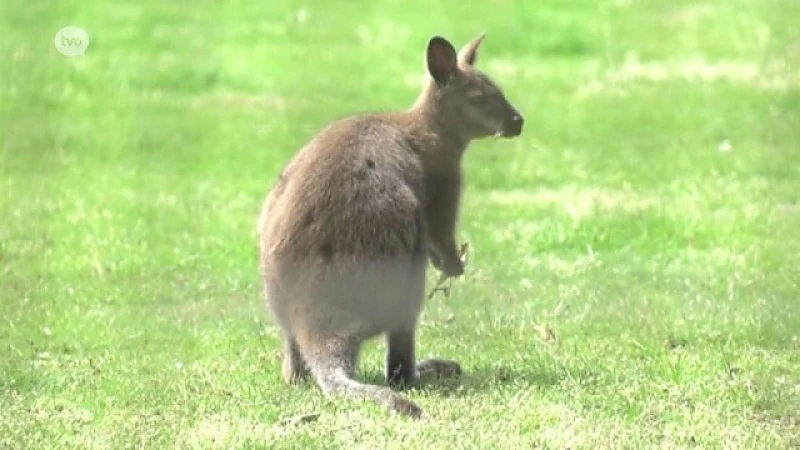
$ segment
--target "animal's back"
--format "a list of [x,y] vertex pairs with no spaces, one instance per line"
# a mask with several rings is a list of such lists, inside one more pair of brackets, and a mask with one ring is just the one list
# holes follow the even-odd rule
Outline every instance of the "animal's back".
[[365,115],[342,119],[325,128],[300,151],[287,167],[273,191],[266,223],[262,224],[271,253],[291,253],[299,257],[323,253],[359,255],[372,257],[417,249],[416,221],[424,193],[421,163],[411,147],[408,137],[401,127],[384,116]]
[[290,162],[273,191],[262,227],[262,262],[267,286],[272,286],[271,307],[284,320],[299,320],[319,326],[322,319],[341,329],[346,321],[367,334],[378,333],[392,321],[407,315],[414,317],[419,306],[413,299],[418,296],[407,291],[410,286],[424,280],[425,235],[422,214],[423,178],[421,165],[402,126],[388,116],[362,115],[339,120],[323,130]]

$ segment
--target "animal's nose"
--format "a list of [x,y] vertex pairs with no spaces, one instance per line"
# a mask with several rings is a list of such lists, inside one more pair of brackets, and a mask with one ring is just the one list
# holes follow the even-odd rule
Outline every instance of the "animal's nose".
[[504,134],[508,137],[512,137],[521,135],[522,128],[524,121],[523,117],[518,113],[514,113],[511,117],[506,127],[506,131]]

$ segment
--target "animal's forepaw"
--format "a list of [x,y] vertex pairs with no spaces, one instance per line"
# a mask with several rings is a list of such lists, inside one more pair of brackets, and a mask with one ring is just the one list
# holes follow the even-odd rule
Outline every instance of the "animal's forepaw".
[[457,277],[463,275],[469,254],[469,243],[465,243],[460,246],[458,254],[454,252],[446,257],[440,268],[443,273],[443,276],[450,277]]
[[448,258],[441,269],[444,276],[451,277],[457,277],[463,275],[465,267],[464,263],[460,257],[453,255],[453,257]]

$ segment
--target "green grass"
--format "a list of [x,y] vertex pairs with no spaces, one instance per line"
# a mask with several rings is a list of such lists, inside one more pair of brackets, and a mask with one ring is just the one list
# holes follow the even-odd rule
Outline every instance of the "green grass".
[[[795,0],[620,0],[440,2],[265,1],[124,2],[31,0],[0,6],[0,445],[4,449],[67,448],[679,448],[752,449],[800,447],[800,30],[800,3]],[[488,32],[479,64],[499,82],[527,119],[520,139],[483,141],[472,145],[464,161],[467,181],[459,236],[473,248],[466,277],[454,283],[452,295],[430,299],[422,316],[419,355],[459,359],[468,373],[462,381],[409,392],[427,413],[423,422],[393,417],[372,403],[323,397],[312,383],[292,389],[281,382],[279,335],[265,309],[258,273],[255,222],[264,196],[291,155],[328,121],[356,111],[407,107],[416,97],[423,72],[423,48],[430,36],[441,33],[459,45],[482,30]],[[53,35],[70,23],[87,29],[91,42],[86,58],[68,58],[54,51]],[[364,349],[362,377],[380,383],[383,343],[375,340]],[[285,419],[305,414],[320,414],[311,422],[286,425]],[[731,151],[718,150],[727,138]]]

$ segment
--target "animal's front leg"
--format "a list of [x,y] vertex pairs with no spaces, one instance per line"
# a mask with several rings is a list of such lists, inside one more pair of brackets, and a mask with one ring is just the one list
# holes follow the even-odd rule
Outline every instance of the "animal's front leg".
[[453,173],[448,176],[442,175],[430,178],[428,186],[432,194],[426,206],[426,219],[430,243],[430,253],[431,263],[448,277],[456,277],[464,274],[464,265],[455,239],[461,182],[459,173]]

